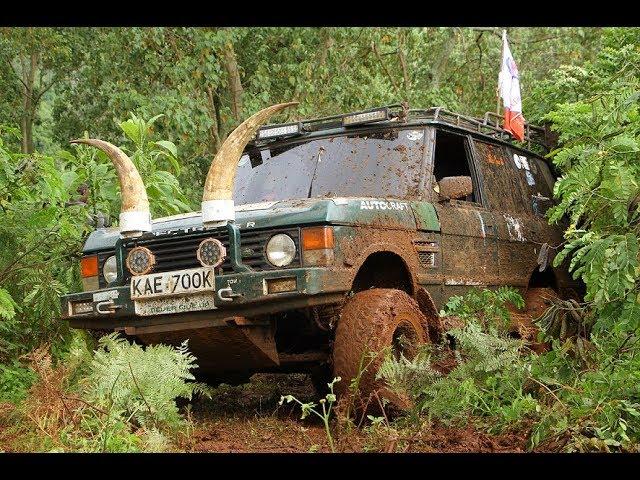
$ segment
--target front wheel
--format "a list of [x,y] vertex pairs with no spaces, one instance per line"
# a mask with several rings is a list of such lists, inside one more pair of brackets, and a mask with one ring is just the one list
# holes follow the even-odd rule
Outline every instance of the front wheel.
[[[386,398],[396,409],[405,410],[411,406],[410,400],[386,388],[383,380],[376,380],[376,375],[384,359],[385,352],[391,352],[397,359],[401,355],[411,360],[417,353],[419,345],[429,341],[428,334],[424,327],[427,323],[425,317],[414,300],[404,291],[393,289],[379,289],[375,288],[357,293],[346,302],[337,325],[333,350],[333,364],[334,376],[340,376],[342,380],[335,385],[337,395],[354,394],[355,408],[362,410],[371,407],[378,409],[382,398]],[[354,379],[357,387],[356,391],[349,392],[348,388]]]

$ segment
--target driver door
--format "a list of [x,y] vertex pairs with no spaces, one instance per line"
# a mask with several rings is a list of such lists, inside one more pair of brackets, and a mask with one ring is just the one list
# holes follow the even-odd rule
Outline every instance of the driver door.
[[[494,285],[498,284],[498,259],[497,230],[493,214],[485,205],[483,192],[481,188],[482,180],[476,167],[473,147],[470,136],[445,130],[437,129],[433,154],[431,175],[427,187],[436,209],[441,227],[441,246],[443,269],[443,286],[445,297],[466,292],[469,288]],[[471,176],[473,193],[464,198],[445,200],[438,194],[438,181],[449,176]]]

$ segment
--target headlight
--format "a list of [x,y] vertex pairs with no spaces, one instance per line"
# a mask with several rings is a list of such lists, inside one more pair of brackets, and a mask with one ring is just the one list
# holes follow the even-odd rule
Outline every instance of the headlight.
[[289,236],[285,234],[275,234],[268,242],[266,248],[266,255],[269,262],[276,267],[282,267],[290,264],[296,256],[296,248],[294,240]]
[[116,257],[112,255],[106,259],[103,265],[102,271],[104,279],[106,280],[107,284],[111,283],[117,279],[117,268]]

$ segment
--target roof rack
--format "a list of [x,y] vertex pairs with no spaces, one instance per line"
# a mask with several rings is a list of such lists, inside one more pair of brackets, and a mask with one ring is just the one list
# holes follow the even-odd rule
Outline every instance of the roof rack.
[[[512,136],[500,126],[501,116],[494,112],[486,112],[483,118],[468,116],[446,110],[440,106],[427,109],[412,109],[408,111],[410,117],[427,119],[443,123],[452,125],[489,136],[500,140],[509,141],[513,140]],[[536,144],[548,150],[551,148],[551,139],[548,131],[544,128],[525,122],[524,127],[524,140],[530,148],[532,143]]]
[[[356,112],[352,112],[313,119],[298,121],[301,132],[311,132],[342,127],[344,117],[373,111],[386,110],[389,122],[404,122],[411,118],[420,119],[446,124],[485,135],[504,141],[512,141],[513,137],[500,126],[501,116],[493,112],[486,112],[483,118],[469,116],[449,111],[441,107],[434,107],[426,109],[409,109],[406,104],[394,104]],[[549,151],[553,144],[549,131],[542,127],[532,125],[525,122],[524,140],[530,149],[532,143],[540,146]],[[276,127],[275,123],[261,128]]]

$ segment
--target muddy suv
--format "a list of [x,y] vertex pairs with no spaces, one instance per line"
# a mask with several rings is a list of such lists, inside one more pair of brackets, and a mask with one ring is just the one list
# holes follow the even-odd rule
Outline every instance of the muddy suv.
[[[258,371],[311,372],[317,381],[333,375],[342,376],[342,391],[357,373],[366,352],[392,348],[410,356],[416,345],[434,338],[433,319],[449,297],[475,287],[550,287],[561,294],[573,286],[565,270],[551,268],[554,249],[562,240],[562,229],[549,226],[544,216],[551,203],[554,176],[547,162],[535,152],[509,143],[508,135],[487,116],[483,119],[465,117],[438,108],[416,111],[400,105],[313,120],[262,126],[269,116],[292,104],[279,104],[257,113],[233,131],[214,159],[206,181],[201,211],[151,220],[144,185],[133,164],[122,151],[102,140],[78,140],[106,151],[118,171],[123,197],[119,228],[95,230],[85,242],[82,263],[84,291],[62,297],[63,318],[76,328],[118,331],[144,344],[181,344],[186,338],[198,361],[200,375],[212,382],[241,382]],[[359,383],[364,395],[377,387],[374,374],[379,359],[371,363]],[[527,125],[525,142],[544,144],[544,131]]]

